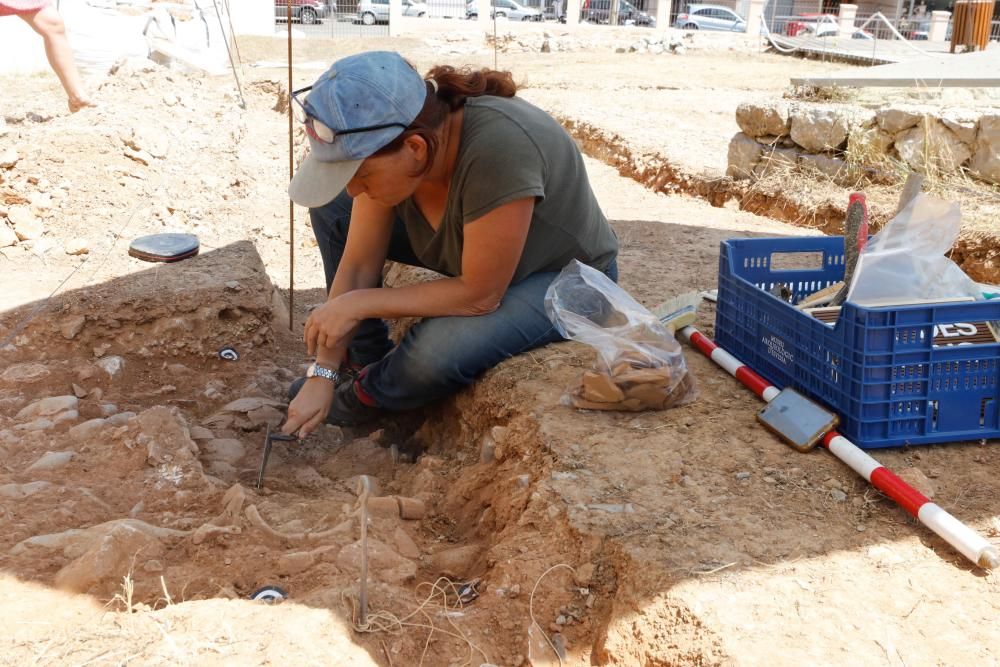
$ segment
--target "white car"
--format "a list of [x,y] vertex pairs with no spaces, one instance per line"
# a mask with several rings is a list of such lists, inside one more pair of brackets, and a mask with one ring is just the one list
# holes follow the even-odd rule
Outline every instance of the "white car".
[[[377,23],[387,23],[389,19],[389,0],[360,0],[357,8],[359,21],[365,25],[373,25]],[[411,0],[402,0],[402,16],[422,17],[428,17],[428,6],[422,2],[415,2]]]
[[[539,8],[528,7],[512,0],[492,0],[491,18],[501,18],[505,17],[512,21],[542,21],[542,12]],[[476,0],[467,0],[467,18],[471,19],[478,18],[478,8]]]

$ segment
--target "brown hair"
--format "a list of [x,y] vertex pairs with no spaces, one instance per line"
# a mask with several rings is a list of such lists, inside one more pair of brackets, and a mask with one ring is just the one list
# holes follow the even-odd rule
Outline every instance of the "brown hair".
[[[441,127],[450,112],[460,109],[468,98],[488,95],[504,97],[514,97],[518,88],[510,72],[487,69],[474,70],[468,67],[458,68],[445,65],[439,65],[431,69],[426,76],[427,95],[423,108],[411,124],[394,140],[377,151],[375,155],[389,154],[400,149],[409,136],[421,136],[428,145],[428,159],[419,175],[425,174],[432,166],[438,147],[437,129]],[[437,91],[430,80],[437,84]]]

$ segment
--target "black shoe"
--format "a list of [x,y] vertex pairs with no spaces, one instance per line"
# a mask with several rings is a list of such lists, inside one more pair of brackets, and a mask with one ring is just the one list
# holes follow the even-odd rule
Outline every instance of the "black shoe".
[[355,426],[363,424],[377,417],[381,413],[381,409],[364,404],[359,397],[355,388],[355,381],[341,383],[336,389],[326,420],[327,424],[342,426]]

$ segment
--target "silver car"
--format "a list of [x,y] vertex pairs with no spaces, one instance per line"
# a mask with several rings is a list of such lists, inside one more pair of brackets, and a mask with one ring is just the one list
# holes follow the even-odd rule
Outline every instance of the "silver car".
[[[372,25],[376,23],[387,23],[389,19],[389,0],[360,0],[357,8],[359,21],[365,25]],[[402,0],[402,16],[426,17],[429,13],[426,3],[409,0]]]
[[[525,6],[513,0],[492,0],[491,18],[500,17],[505,17],[512,21],[542,21],[542,11],[537,8]],[[467,0],[467,18],[471,19],[478,18],[478,7],[475,0]]]
[[688,11],[678,15],[674,24],[674,28],[689,30],[710,30],[740,32],[746,32],[746,25],[745,20],[728,7],[716,5],[709,5],[693,4],[688,6]]

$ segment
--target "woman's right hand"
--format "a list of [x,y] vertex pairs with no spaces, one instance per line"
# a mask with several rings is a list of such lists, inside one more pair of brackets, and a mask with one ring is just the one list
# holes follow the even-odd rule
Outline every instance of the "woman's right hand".
[[301,389],[289,405],[287,419],[281,430],[285,434],[297,434],[300,439],[305,438],[323,423],[331,406],[335,390],[334,384],[325,378],[315,377],[306,380]]

